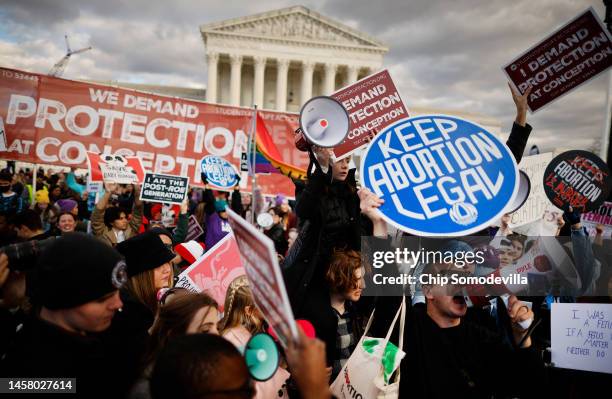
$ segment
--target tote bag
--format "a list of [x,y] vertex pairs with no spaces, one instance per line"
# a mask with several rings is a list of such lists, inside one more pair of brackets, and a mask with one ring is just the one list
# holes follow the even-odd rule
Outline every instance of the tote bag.
[[[403,297],[400,306],[384,339],[369,337],[367,335],[372,322],[375,310],[371,314],[364,333],[355,349],[335,380],[330,387],[331,393],[339,399],[353,399],[357,398],[368,399],[394,399],[398,397],[399,391],[399,369],[392,383],[389,380],[405,355],[403,351],[403,341],[405,317],[405,298]],[[400,314],[400,333],[399,348],[388,342]]]

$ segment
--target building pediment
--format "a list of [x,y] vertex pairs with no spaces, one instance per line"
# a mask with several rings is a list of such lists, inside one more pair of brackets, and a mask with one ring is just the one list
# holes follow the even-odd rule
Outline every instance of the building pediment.
[[201,26],[201,32],[205,42],[208,35],[223,35],[262,38],[274,41],[287,40],[302,42],[338,44],[350,46],[375,48],[384,52],[388,50],[384,44],[365,34],[301,6],[297,6],[235,19],[226,20]]

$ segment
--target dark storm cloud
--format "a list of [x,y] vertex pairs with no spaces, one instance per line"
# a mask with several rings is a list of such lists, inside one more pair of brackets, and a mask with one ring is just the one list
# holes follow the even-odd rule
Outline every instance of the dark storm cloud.
[[[601,0],[430,0],[426,1],[388,0],[310,0],[301,3],[311,9],[379,39],[389,46],[390,51],[385,57],[385,66],[390,69],[408,107],[431,107],[483,114],[497,118],[502,124],[502,131],[508,131],[514,118],[514,108],[501,66],[543,38],[561,24],[591,5],[602,17],[604,8]],[[216,0],[157,1],[145,0],[53,1],[9,0],[0,4],[0,65],[45,73],[65,52],[63,35],[68,32],[73,48],[90,45],[95,49],[71,60],[65,76],[71,78],[135,81],[145,83],[203,87],[206,82],[205,49],[199,33],[199,25],[295,5],[285,0],[234,1],[220,2]],[[530,140],[549,150],[561,144],[586,148],[597,140],[602,132],[608,75],[597,78],[529,118],[535,129]]]

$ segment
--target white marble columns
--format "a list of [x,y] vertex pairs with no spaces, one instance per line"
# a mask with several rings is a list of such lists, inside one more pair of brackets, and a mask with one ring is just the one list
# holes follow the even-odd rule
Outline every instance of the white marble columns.
[[266,57],[258,57],[254,57],[254,104],[261,108],[264,106],[264,81],[266,61],[267,61]]
[[218,64],[219,54],[215,52],[209,52],[207,55],[207,63],[208,67],[207,78],[207,86],[206,91],[207,101],[213,103],[217,103],[217,88]]
[[[366,66],[341,64],[304,59],[295,59],[255,55],[251,56],[240,54],[221,54],[216,51],[209,51],[207,55],[208,72],[207,101],[213,103],[223,102],[233,106],[249,105],[253,104],[241,104],[242,92],[246,90],[253,92],[252,102],[261,108],[272,107],[278,111],[296,110],[296,106],[303,104],[315,95],[329,95],[336,90],[336,76],[340,73],[342,82],[348,85],[358,80],[360,71],[370,69]],[[266,85],[266,76],[270,79],[271,75],[266,75],[266,67],[269,60],[272,65],[276,64],[276,82],[270,82]],[[289,86],[293,92],[299,89],[300,97],[300,104],[287,105]],[[243,81],[242,73],[251,73],[250,68],[245,71],[242,67],[244,63],[253,65],[253,82],[251,87],[250,76]],[[289,68],[293,63],[298,69],[296,74],[289,74]],[[273,105],[266,103],[266,98],[275,98]],[[314,80],[319,76],[323,78],[320,86]],[[229,61],[229,91],[227,81],[228,77],[227,61]],[[323,66],[322,77],[317,71]],[[319,87],[318,92],[314,92],[316,87]],[[268,95],[265,90],[272,90]],[[287,81],[291,76],[291,82]]]
[[291,60],[278,58],[277,61],[277,75],[276,98],[276,111],[286,111],[287,99],[287,81],[288,69],[290,61]]
[[324,95],[328,95],[332,94],[335,90],[335,79],[337,66],[336,64],[326,63],[324,66],[325,75],[324,73],[323,92]]
[[241,70],[243,57],[240,55],[231,54],[230,57],[231,72],[230,77],[230,105],[236,106],[240,106],[241,88]]
[[301,96],[301,104],[303,104],[307,101],[312,97],[313,75],[315,63],[310,61],[303,61],[302,66]]
[[356,82],[358,78],[359,67],[355,65],[349,65],[347,68],[347,82],[346,80],[347,85]]

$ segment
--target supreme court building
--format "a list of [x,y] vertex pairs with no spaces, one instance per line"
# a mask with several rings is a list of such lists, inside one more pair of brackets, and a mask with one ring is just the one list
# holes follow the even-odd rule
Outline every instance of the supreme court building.
[[[295,6],[287,8],[201,25],[200,30],[206,51],[206,61],[208,69],[206,95],[207,102],[249,107],[256,103],[259,109],[293,112],[299,112],[302,105],[313,96],[328,95],[341,88],[383,68],[384,55],[390,50],[385,44],[371,36],[302,6]],[[440,113],[458,116],[475,121],[497,135],[501,134],[501,124],[497,119],[482,115],[470,114],[455,110],[421,109],[411,106],[414,101],[403,97],[411,116],[428,113]]]
[[199,28],[206,47],[206,58],[208,69],[207,102],[251,107],[255,103],[260,108],[284,111],[297,112],[305,101],[316,95],[327,95],[344,86],[382,68],[384,55],[389,50],[384,44],[370,36],[301,6],[297,6],[204,25]]

